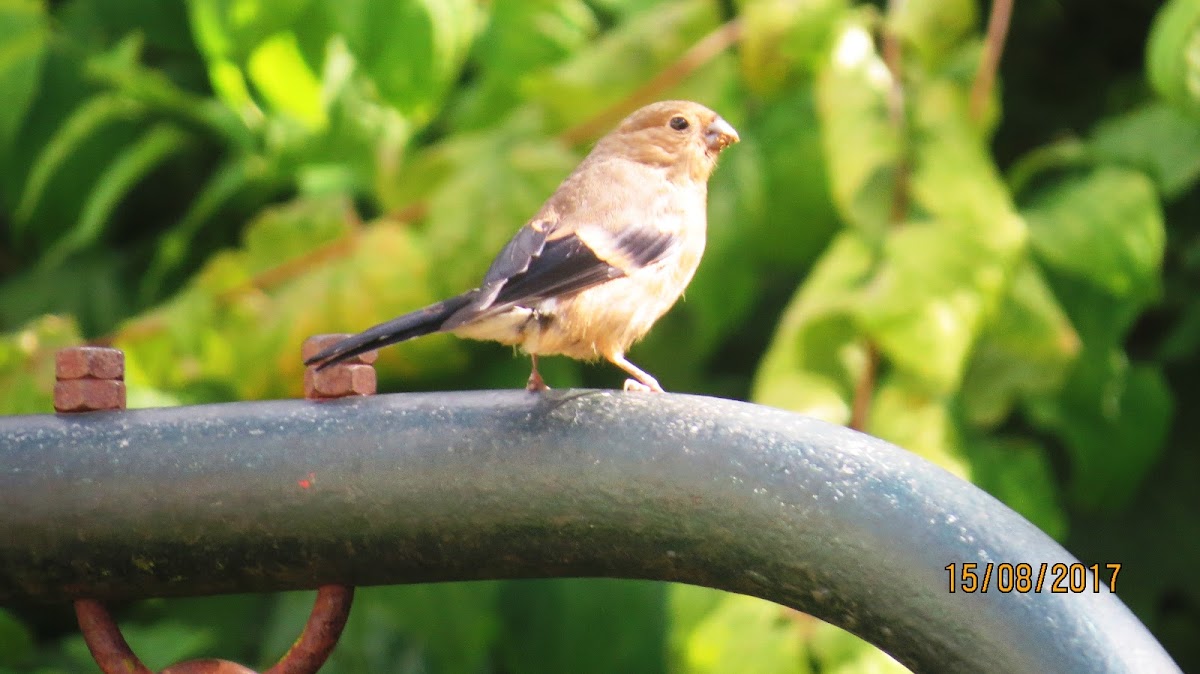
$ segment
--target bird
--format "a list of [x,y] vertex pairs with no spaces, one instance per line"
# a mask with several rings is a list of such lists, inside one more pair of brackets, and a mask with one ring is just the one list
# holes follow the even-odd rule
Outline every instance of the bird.
[[602,138],[526,224],[520,228],[494,259],[478,287],[349,336],[304,361],[320,369],[371,350],[431,333],[446,333],[518,347],[532,358],[532,371],[525,387],[534,392],[549,389],[538,369],[538,356],[561,355],[584,361],[605,359],[629,375],[624,390],[662,392],[660,382],[625,358],[626,353],[681,296],[698,268],[705,245],[707,224],[707,184],[722,151],[740,140],[738,132],[718,114],[697,102],[674,100],[652,103],[633,112]]

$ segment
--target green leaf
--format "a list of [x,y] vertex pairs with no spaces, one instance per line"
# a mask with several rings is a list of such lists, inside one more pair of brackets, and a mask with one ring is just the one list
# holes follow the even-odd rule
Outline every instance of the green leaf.
[[55,380],[55,353],[58,349],[79,344],[82,340],[75,322],[67,317],[46,315],[30,323],[17,332],[0,335],[0,414],[28,414],[47,413],[53,411],[53,391]]
[[306,148],[306,161],[340,167],[353,181],[343,192],[369,197],[379,204],[387,203],[387,192],[395,189],[404,156],[409,150],[408,144],[416,129],[413,122],[379,97],[372,82],[362,73],[342,40],[334,39],[327,48],[324,94],[328,99],[329,129],[320,143]]
[[1118,346],[1144,306],[1158,296],[1165,235],[1163,217],[1152,183],[1140,172],[1112,166],[1104,166],[1089,170],[1076,170],[1054,177],[1036,191],[1024,213],[1030,226],[1032,247],[1057,298],[1084,343],[1094,350],[1101,351]]
[[1003,422],[1018,399],[1029,396],[1052,394],[1061,387],[1081,346],[1080,339],[1037,267],[1029,260],[1017,267],[1011,285],[996,316],[986,327],[972,354],[961,392],[963,408],[968,419],[976,426],[993,427]]
[[[247,54],[256,40],[250,41],[243,35],[237,35],[227,16],[227,6],[231,4],[225,0],[187,0],[187,12],[192,28],[192,36],[208,64],[209,79],[215,92],[227,106],[242,114],[251,109],[258,113],[246,84],[246,80],[236,62],[240,54]],[[259,5],[255,2],[247,2],[243,16],[247,19],[260,16]],[[251,42],[250,47],[240,42]]]
[[48,267],[34,266],[14,273],[0,281],[0,326],[14,328],[37,319],[51,309],[60,315],[69,315],[77,322],[81,333],[88,336],[108,334],[134,306],[129,297],[128,279],[131,273],[128,262],[129,257],[118,250],[97,247],[78,254],[62,266]]
[[1038,147],[1017,158],[1007,172],[1006,179],[1012,194],[1018,198],[1022,198],[1035,191],[1048,179],[1073,170],[1092,168],[1095,164],[1090,147],[1079,139],[1067,137]]
[[435,277],[441,294],[456,294],[477,285],[495,254],[538,209],[576,164],[579,158],[555,139],[546,137],[535,115],[519,114],[485,131],[457,134],[421,153],[402,171],[400,180],[407,181],[393,208],[417,201],[427,204],[426,225],[433,263],[439,270]]
[[556,579],[552,580],[511,582],[504,585],[501,597],[502,629],[497,645],[502,670],[530,674],[570,672],[580,674],[605,674],[636,671],[651,674],[664,671],[665,636],[663,630],[666,585],[643,581],[600,579]]
[[[257,652],[261,645],[263,622],[276,602],[274,596],[259,594],[228,595],[144,600],[122,609],[119,618],[122,626],[133,625],[157,633],[160,625],[170,625],[169,629],[163,634],[154,634],[156,640],[166,640],[178,630],[193,635],[206,635],[207,640],[193,647],[187,653],[169,652],[174,648],[169,642],[156,646],[164,652],[159,656],[146,651],[146,659],[174,665],[179,659],[197,655],[216,656],[233,660],[246,660],[246,654]],[[135,652],[142,656],[141,646],[134,644]]]
[[981,330],[994,314],[1009,283],[1013,268],[1024,252],[1027,239],[1026,225],[1018,215],[978,132],[970,126],[962,94],[949,82],[935,80],[925,83],[911,108],[913,133],[912,210],[933,216],[932,222],[917,219],[886,232],[879,270],[856,310],[859,324],[900,371],[913,378],[933,397],[949,394],[959,388],[968,359]]
[[1067,531],[1067,517],[1060,504],[1057,481],[1044,448],[1030,441],[986,438],[974,438],[964,443],[966,454],[970,464],[970,480],[1003,502],[1057,540],[1063,540]]
[[789,0],[739,0],[739,17],[744,25],[740,51],[741,69],[744,80],[749,87],[761,94],[770,94],[781,91],[794,76],[808,76],[814,73],[828,52],[839,23],[850,5],[844,0],[818,0],[811,2],[793,2]]
[[810,671],[803,629],[799,625],[812,619],[803,615],[762,599],[689,586],[676,585],[671,587],[672,634],[671,671],[690,674],[713,674],[742,671],[766,674],[804,674]]
[[672,583],[668,585],[666,598],[667,604],[668,671],[675,672],[680,671],[687,658],[690,638],[696,629],[721,603],[727,593],[723,591],[699,586]]
[[48,20],[44,3],[40,0],[3,0],[0,4],[0,97],[5,102],[0,108],[0,155],[5,154],[21,126],[38,90],[40,73],[48,35]]
[[34,640],[30,630],[15,617],[4,609],[0,609],[0,668],[19,667],[31,660],[34,653]]
[[529,73],[556,63],[580,50],[599,30],[598,21],[588,4],[582,0],[533,0],[524,2],[499,2],[494,4],[488,26],[476,42],[473,59],[488,76],[511,85],[520,81]]
[[848,423],[854,386],[867,362],[867,348],[852,317],[853,308],[859,300],[861,286],[873,269],[873,256],[869,248],[856,233],[843,233],[835,239],[798,291],[782,317],[775,335],[756,373],[752,397],[757,402],[795,411],[836,423]]
[[144,36],[147,46],[159,53],[166,55],[173,65],[178,65],[180,61],[195,59],[195,49],[189,25],[186,4],[178,2],[164,3],[157,0],[124,0],[118,3],[98,3],[91,7],[96,27],[112,35],[119,35],[135,27],[138,33]]
[[[293,25],[314,4],[309,0],[188,0],[187,6],[193,38],[206,61],[210,83],[220,100],[251,123],[257,125],[262,119],[263,113],[248,87],[246,71],[249,59],[263,41]],[[288,96],[285,92],[272,90],[268,75],[260,70],[257,76],[268,89],[267,95]]]
[[32,214],[44,197],[45,190],[54,174],[63,167],[79,147],[106,126],[134,117],[143,111],[139,104],[124,97],[107,94],[99,94],[74,110],[39,153],[29,172],[29,176],[14,215],[14,226],[19,229],[30,227]]
[[143,276],[140,287],[140,295],[144,302],[158,296],[164,285],[166,278],[183,263],[194,238],[219,210],[254,179],[264,177],[267,166],[259,157],[235,157],[217,168],[191,202],[183,216],[175,226],[164,235],[146,272]]
[[977,3],[973,0],[940,0],[936,2],[906,2],[896,3],[888,16],[889,27],[903,40],[906,46],[922,58],[929,68],[935,67],[945,62],[975,29],[978,22]]
[[954,474],[964,478],[970,473],[966,459],[963,455],[958,429],[950,409],[949,396],[930,396],[923,392],[920,385],[915,386],[902,375],[884,375],[876,385],[872,398],[867,432],[900,446],[939,465]]
[[195,41],[210,64],[229,62],[242,64],[262,41],[292,25],[313,4],[313,0],[187,0],[189,15]]
[[982,265],[980,273],[995,277],[985,283],[991,302],[1003,287],[1003,278],[1024,252],[1028,241],[1027,227],[1018,214],[1011,195],[991,156],[987,141],[969,120],[965,93],[951,81],[938,79],[923,83],[911,106],[913,164],[910,184],[914,211],[928,213],[943,222],[981,254],[976,262]]
[[114,211],[135,187],[157,166],[186,147],[187,137],[180,129],[168,124],[160,124],[148,130],[140,139],[117,155],[102,174],[86,200],[78,223],[44,255],[39,264],[46,269],[56,267],[69,256],[94,244],[101,236]]
[[[216,636],[213,630],[171,621],[149,625],[125,623],[121,625],[121,631],[135,654],[154,672],[179,662],[200,657],[211,652],[216,643]],[[75,665],[72,671],[95,666],[82,635],[74,634],[63,641],[62,650]]]
[[1003,270],[997,268],[999,261],[969,233],[951,223],[908,223],[889,232],[884,247],[882,265],[855,308],[856,322],[875,342],[893,365],[922,386],[927,394],[935,396],[949,394],[959,387],[971,349],[1005,282]]
[[1170,329],[1157,350],[1157,360],[1165,364],[1177,364],[1190,361],[1200,345],[1200,299],[1190,298],[1183,302],[1179,309],[1178,319]]
[[477,130],[491,126],[525,101],[520,92],[527,80],[587,48],[589,42],[600,30],[599,22],[592,9],[583,0],[533,0],[524,2],[493,2],[490,21],[475,43],[469,67],[479,78],[458,88],[456,100],[446,107],[452,127],[461,130]]
[[861,231],[874,243],[881,238],[891,218],[896,167],[901,159],[902,140],[898,129],[889,116],[889,98],[893,84],[891,73],[877,51],[865,19],[845,21],[835,39],[830,63],[819,71],[815,87],[818,114],[820,119],[826,161],[833,200],[844,220]]
[[719,24],[714,4],[700,0],[675,0],[631,15],[584,50],[558,65],[530,76],[524,83],[523,93],[546,108],[551,116],[551,124],[553,128],[569,127],[581,122],[581,111],[598,111],[615,104],[655,75]]
[[1096,348],[1118,347],[1122,345],[1128,332],[1140,315],[1147,301],[1146,296],[1116,297],[1093,284],[1079,278],[1058,272],[1052,268],[1043,267],[1043,272],[1060,305],[1065,311],[1083,344]]
[[122,631],[133,649],[152,671],[157,671],[173,664],[205,655],[211,651],[218,641],[213,629],[191,624],[184,624],[173,622],[158,622],[150,625],[128,624],[122,626]]
[[[710,222],[731,222],[738,238],[747,241],[756,266],[776,264],[792,269],[805,268],[821,254],[841,223],[830,195],[830,181],[823,153],[821,126],[812,87],[802,87],[780,95],[760,109],[742,125],[743,140],[729,154],[712,180],[710,191]],[[720,191],[727,183],[736,186],[736,200],[732,200],[727,215],[720,212]],[[753,161],[755,173],[728,170]]]
[[1200,112],[1200,16],[1200,0],[1170,0],[1157,12],[1147,43],[1146,63],[1147,75],[1154,88],[1163,98],[1189,112]]
[[178,84],[162,70],[142,63],[143,41],[141,32],[134,32],[125,36],[111,50],[88,56],[84,66],[88,79],[143,105],[146,110],[178,118],[181,125],[208,132],[242,152],[257,149],[259,142],[237,114],[214,99],[195,93]]
[[[356,674],[360,672],[439,672],[445,674],[474,674],[483,671],[498,638],[500,628],[497,605],[501,584],[490,582],[473,582],[361,588],[356,591],[353,610],[341,638],[329,661],[321,670],[323,674]],[[313,594],[306,591],[280,594],[261,646],[260,663],[274,662],[289,648],[299,633],[312,606]]]
[[1152,184],[1142,173],[1113,167],[1103,167],[1082,176],[1071,176],[1037,196],[1023,212],[1029,224],[1033,249],[1042,262],[1064,274],[1085,280],[1115,297],[1147,298],[1156,294],[1165,241],[1163,216]]
[[649,9],[669,2],[672,0],[592,0],[592,4],[600,8],[604,11],[616,16],[620,19]]
[[[431,289],[439,280],[431,271],[430,255],[422,237],[400,224],[384,222],[359,230],[346,225],[344,199],[313,199],[268,210],[248,228],[244,248],[215,255],[182,292],[160,308],[132,321],[121,328],[116,343],[127,351],[127,382],[199,402],[236,398],[295,397],[302,393],[301,343],[312,334],[359,330],[440,299]],[[464,347],[448,338],[431,337],[383,351],[378,365],[381,375],[403,375],[407,381],[462,367]]]
[[810,640],[811,658],[823,674],[906,674],[911,671],[897,662],[887,654],[856,636],[832,625],[819,622],[812,626]]
[[1116,510],[1126,506],[1161,452],[1172,416],[1172,395],[1165,378],[1156,366],[1132,365],[1119,349],[1084,349],[1065,387],[1057,396],[1029,402],[1028,409],[1035,423],[1062,436],[1071,457],[1069,488],[1071,500],[1077,505],[1091,509]]
[[320,79],[313,71],[300,52],[295,35],[289,32],[280,32],[264,40],[255,47],[248,57],[247,67],[250,77],[258,92],[274,110],[280,111],[302,122],[310,131],[323,131],[327,124]]
[[384,2],[354,0],[337,3],[317,3],[315,16],[324,16],[324,20],[308,19],[308,24],[323,23],[328,32],[307,36],[305,40],[324,49],[332,35],[342,35],[363,71],[369,75],[381,98],[419,125],[424,125],[434,116],[443,97],[456,80],[481,23],[482,16],[479,4],[471,0],[399,0]]
[[1186,115],[1170,105],[1155,101],[1123,115],[1101,119],[1093,131],[1088,146],[1099,161],[1116,163],[1143,171],[1153,179],[1160,191],[1167,200],[1180,198],[1193,187],[1200,176],[1200,120]]

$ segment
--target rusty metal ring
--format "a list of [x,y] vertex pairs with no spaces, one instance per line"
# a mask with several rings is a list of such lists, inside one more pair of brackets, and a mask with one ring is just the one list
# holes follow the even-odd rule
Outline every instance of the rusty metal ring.
[[[315,674],[325,662],[336,645],[346,623],[352,603],[354,588],[342,585],[324,585],[319,588],[313,609],[299,638],[275,665],[266,670],[263,674]],[[153,674],[134,653],[123,636],[117,623],[105,606],[99,600],[79,599],[73,604],[81,631],[94,660],[104,674]],[[202,659],[179,663],[162,670],[161,674],[257,674],[254,670],[230,661],[217,659]]]
[[[54,407],[58,413],[70,413],[125,409],[124,352],[114,348],[82,346],[63,349],[56,353],[56,383],[54,391]],[[288,651],[265,674],[315,674],[326,661],[337,643],[348,619],[354,591],[352,586],[330,584],[319,587],[312,611],[300,636]],[[77,599],[74,606],[79,626],[93,659],[105,674],[153,674],[131,649],[113,616],[101,602],[91,599]],[[372,395],[375,391],[374,351],[317,373],[310,367],[305,372],[305,395],[309,400],[318,400],[357,395]],[[178,663],[162,670],[162,674],[256,674],[253,670],[234,662],[218,659],[202,659]],[[318,335],[305,341],[302,351],[304,358],[345,336],[341,335]]]

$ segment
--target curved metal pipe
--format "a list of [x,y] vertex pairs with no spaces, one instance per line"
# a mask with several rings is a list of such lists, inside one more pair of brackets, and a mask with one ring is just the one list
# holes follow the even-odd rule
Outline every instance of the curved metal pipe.
[[327,402],[277,401],[69,415],[0,418],[0,601],[128,598],[308,588],[331,582],[359,585],[516,577],[601,576],[682,581],[763,597],[804,611],[862,636],[917,671],[1024,672],[1170,672],[1179,670],[1138,620],[1107,589],[1082,594],[949,592],[948,563],[1076,563],[1064,549],[994,498],[908,452],[856,432],[763,406],[692,396],[557,390],[544,395],[505,391],[390,395]]

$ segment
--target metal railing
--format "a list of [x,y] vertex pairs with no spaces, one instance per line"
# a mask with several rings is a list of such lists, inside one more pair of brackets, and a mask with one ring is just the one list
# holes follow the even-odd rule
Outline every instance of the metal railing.
[[984,591],[952,591],[947,565],[1000,563],[1079,564],[1065,549],[997,500],[917,456],[869,436],[773,408],[697,396],[568,390],[534,394],[512,391],[384,395],[318,402],[297,400],[0,418],[0,603],[115,599],[457,580],[594,576],[680,581],[758,596],[801,610],[864,637],[918,672],[1178,672],[1154,638],[1105,585],[1079,593]]

